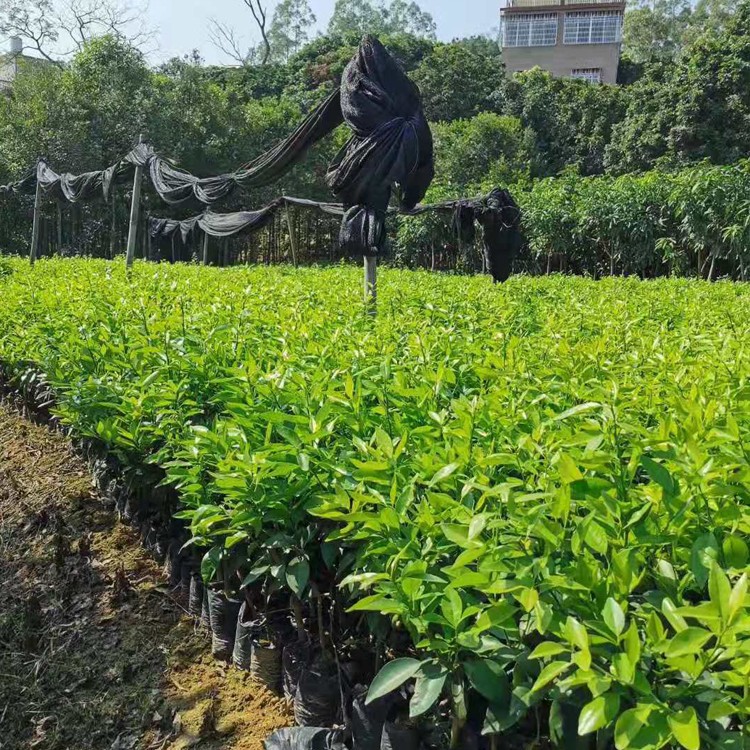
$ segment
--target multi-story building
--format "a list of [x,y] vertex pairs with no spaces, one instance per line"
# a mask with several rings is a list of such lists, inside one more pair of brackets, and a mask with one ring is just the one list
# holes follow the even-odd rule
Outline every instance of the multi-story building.
[[32,65],[36,66],[50,64],[47,60],[23,54],[23,43],[21,39],[17,37],[13,37],[10,41],[9,51],[5,54],[0,53],[0,93],[9,92],[12,87],[13,82],[22,66],[27,65]]
[[580,78],[592,82],[616,83],[619,62],[625,2],[608,0],[508,0],[508,5],[501,10],[501,39],[504,63],[509,74],[538,66],[556,76]]

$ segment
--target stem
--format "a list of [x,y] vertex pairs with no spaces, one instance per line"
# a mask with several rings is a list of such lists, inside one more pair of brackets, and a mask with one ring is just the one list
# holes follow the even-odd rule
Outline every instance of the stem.
[[302,606],[301,602],[297,596],[293,594],[290,598],[291,607],[293,612],[299,642],[305,642],[305,633]]
[[462,723],[459,717],[454,714],[452,718],[451,735],[451,745],[450,743],[451,750],[458,750],[460,746]]

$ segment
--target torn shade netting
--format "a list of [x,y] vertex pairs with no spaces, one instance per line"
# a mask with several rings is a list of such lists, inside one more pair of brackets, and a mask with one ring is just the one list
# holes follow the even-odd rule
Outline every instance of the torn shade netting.
[[[432,134],[423,114],[419,90],[376,38],[367,35],[345,70],[340,87],[312,112],[290,136],[272,149],[234,172],[200,179],[155,153],[148,144],[139,144],[121,161],[105,170],[76,175],[56,173],[43,159],[37,164],[36,174],[0,189],[5,192],[34,192],[38,183],[46,196],[75,203],[101,196],[108,200],[113,184],[131,177],[136,166],[142,167],[148,174],[153,187],[164,202],[174,206],[193,200],[212,206],[228,196],[238,187],[253,188],[266,186],[281,177],[306,154],[311,147],[345,121],[354,133],[328,169],[327,181],[344,206],[341,234],[341,245],[354,254],[375,255],[382,250],[385,237],[385,218],[394,186],[399,185],[402,208],[412,210],[424,196],[434,175]],[[248,221],[263,221],[262,216]]]
[[[419,205],[409,210],[401,209],[397,212],[409,216],[417,216],[429,212],[451,213],[453,231],[462,242],[474,242],[477,222],[483,229],[484,250],[489,270],[495,281],[506,281],[512,272],[512,265],[523,245],[520,209],[508,191],[497,188],[483,198],[458,200],[428,205]],[[184,244],[197,228],[211,237],[227,237],[255,232],[267,226],[278,211],[293,207],[310,210],[337,217],[347,215],[344,204],[324,203],[285,196],[256,211],[245,211],[221,214],[209,212],[183,220],[149,217],[149,232],[152,238],[171,237],[179,232]]]

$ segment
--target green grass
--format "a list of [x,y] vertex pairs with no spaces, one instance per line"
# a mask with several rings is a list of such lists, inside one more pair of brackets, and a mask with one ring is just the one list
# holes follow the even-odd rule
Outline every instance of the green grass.
[[232,581],[237,571],[261,602],[281,592],[304,605],[327,592],[356,611],[370,612],[369,632],[382,636],[382,623],[409,634],[412,646],[390,654],[404,658],[376,679],[375,693],[417,676],[412,715],[431,710],[442,692],[451,693],[455,745],[473,690],[490,700],[486,731],[506,735],[530,714],[542,723],[541,731],[581,749],[596,737],[604,748],[743,747],[750,675],[750,618],[746,615],[750,399],[750,286],[680,280],[517,278],[500,287],[485,279],[381,271],[378,318],[364,314],[359,269],[210,269],[137,264],[129,280],[121,267],[98,261],[41,261],[33,271],[17,261],[0,281],[0,358],[17,373],[30,361],[45,372],[59,397],[59,412],[80,436],[96,437],[132,467],[158,462],[176,486],[207,576]]

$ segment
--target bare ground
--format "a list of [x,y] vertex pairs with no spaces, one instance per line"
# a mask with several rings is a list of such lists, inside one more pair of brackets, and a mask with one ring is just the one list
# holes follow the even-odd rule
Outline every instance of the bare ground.
[[185,614],[180,596],[170,591],[160,568],[140,546],[138,536],[96,497],[87,467],[61,435],[21,418],[11,407],[0,403],[0,750],[178,750],[192,746],[200,750],[261,750],[269,732],[292,723],[284,702],[250,682],[246,674],[212,660],[207,637]]

